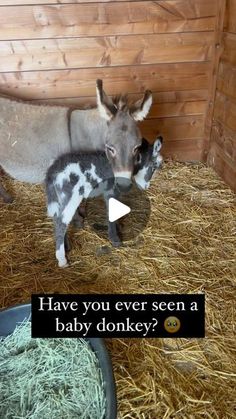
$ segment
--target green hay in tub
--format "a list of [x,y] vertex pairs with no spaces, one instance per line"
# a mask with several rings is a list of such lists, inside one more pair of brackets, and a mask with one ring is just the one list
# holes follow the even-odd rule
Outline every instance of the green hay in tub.
[[105,397],[101,373],[96,356],[85,340],[64,338],[56,339],[31,339],[31,326],[29,321],[25,321],[16,327],[13,333],[5,338],[0,339],[0,418],[9,419],[45,419],[49,418],[66,419],[101,419],[105,417]]

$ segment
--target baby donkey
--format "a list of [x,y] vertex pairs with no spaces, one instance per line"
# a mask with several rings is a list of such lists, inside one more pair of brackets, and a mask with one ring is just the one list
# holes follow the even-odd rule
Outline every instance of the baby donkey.
[[[77,210],[83,199],[103,195],[108,210],[108,202],[111,197],[118,198],[120,193],[119,187],[113,174],[112,166],[107,157],[105,152],[99,151],[86,153],[78,152],[68,153],[61,156],[55,160],[48,170],[45,181],[46,187],[48,216],[53,218],[55,228],[56,248],[56,256],[59,267],[63,267],[67,266],[67,261],[65,252],[68,248],[66,233],[68,226],[71,221],[77,214]],[[160,151],[162,144],[162,137],[158,137],[152,146],[144,138],[137,155],[133,178],[135,182],[140,189],[147,189],[151,179],[156,169],[160,167],[162,163],[162,158]],[[119,246],[121,242],[117,232],[116,222],[108,222],[108,236],[114,246]]]

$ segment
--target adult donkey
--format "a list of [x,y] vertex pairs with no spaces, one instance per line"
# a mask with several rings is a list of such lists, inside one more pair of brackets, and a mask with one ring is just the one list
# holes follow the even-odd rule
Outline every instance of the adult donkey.
[[[97,108],[86,110],[71,109],[70,107],[33,104],[4,97],[0,97],[0,165],[9,175],[18,180],[33,183],[43,183],[48,167],[59,155],[73,150],[80,151],[105,150],[108,157],[112,164],[113,172],[121,189],[129,186],[134,166],[135,156],[142,138],[137,122],[143,120],[149,112],[152,102],[152,95],[150,91],[146,91],[143,98],[130,106],[125,95],[111,99],[104,93],[102,80],[97,80],[96,84],[97,100]],[[6,202],[11,201],[11,197],[0,183],[0,194]]]

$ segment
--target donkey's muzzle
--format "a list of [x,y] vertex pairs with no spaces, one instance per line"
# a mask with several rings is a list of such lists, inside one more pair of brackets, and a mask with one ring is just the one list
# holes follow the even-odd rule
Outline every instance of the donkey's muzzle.
[[116,180],[115,184],[118,191],[118,192],[123,193],[127,192],[131,189],[132,185],[132,183],[131,179],[120,177],[122,178],[116,178]]

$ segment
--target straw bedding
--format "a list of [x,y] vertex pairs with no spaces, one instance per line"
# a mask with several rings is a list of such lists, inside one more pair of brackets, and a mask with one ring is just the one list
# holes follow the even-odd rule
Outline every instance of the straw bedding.
[[[45,201],[42,187],[25,185],[4,178],[4,184],[15,194],[15,202],[11,205],[0,204],[1,239],[0,244],[0,306],[4,307],[29,300],[32,292],[89,293],[191,293],[206,292],[206,339],[122,339],[106,340],[112,356],[117,384],[120,418],[156,419],[179,418],[236,418],[236,350],[235,327],[236,267],[236,215],[235,196],[212,170],[202,165],[189,165],[168,163],[155,179],[149,191],[152,207],[151,217],[145,232],[127,246],[114,250],[105,239],[97,237],[88,227],[79,231],[71,231],[72,251],[70,255],[71,266],[64,271],[56,266],[51,220],[46,218]],[[102,246],[108,246],[104,252]]]

